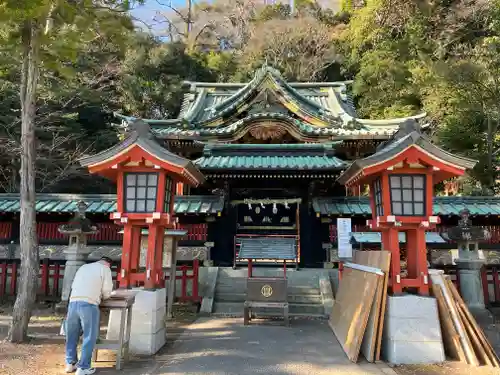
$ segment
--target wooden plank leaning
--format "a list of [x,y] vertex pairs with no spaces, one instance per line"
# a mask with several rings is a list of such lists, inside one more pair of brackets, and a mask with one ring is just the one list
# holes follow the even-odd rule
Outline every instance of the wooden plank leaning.
[[458,292],[455,286],[448,277],[446,279],[447,285],[456,303],[463,313],[468,324],[470,324],[472,330],[472,334],[478,339],[485,352],[487,356],[486,364],[490,363],[489,364],[494,367],[500,367],[500,361],[489,341],[473,316],[465,303]]
[[436,271],[434,272],[429,272],[431,279],[432,283],[440,287],[447,306],[449,309],[453,324],[458,334],[459,334],[460,342],[464,351],[467,362],[468,363],[475,366],[479,366],[479,362],[475,354],[471,343],[460,317],[455,304],[454,299],[451,293],[447,287],[446,281],[441,272]]
[[445,352],[452,359],[466,363],[467,363],[464,351],[460,342],[459,334],[458,333],[454,326],[450,312],[447,306],[440,286],[433,284],[432,287],[433,293],[437,301],[442,333]]
[[[337,294],[329,321],[330,326],[347,356],[352,362],[357,362],[367,323],[377,287],[384,274],[380,269],[350,263],[346,263],[343,276],[338,289]],[[351,292],[354,290],[358,291],[355,293]]]
[[384,272],[384,276],[376,291],[375,298],[370,313],[365,333],[361,347],[361,352],[369,362],[380,361],[381,342],[383,330],[383,325],[385,317],[385,311],[387,295],[388,270],[389,272],[391,252],[382,250],[381,251],[355,251],[353,259],[355,263],[372,267],[379,268]]

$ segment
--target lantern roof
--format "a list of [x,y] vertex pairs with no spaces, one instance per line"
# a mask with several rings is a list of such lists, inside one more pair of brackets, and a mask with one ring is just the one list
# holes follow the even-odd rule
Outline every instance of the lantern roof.
[[473,168],[478,161],[450,153],[432,143],[421,131],[419,124],[414,120],[407,120],[402,124],[391,140],[379,147],[376,153],[365,158],[354,161],[342,174],[338,179],[339,183],[350,186],[362,183],[365,178],[396,166],[403,166],[405,163],[416,168],[428,167],[432,167],[438,178],[435,182],[448,178],[463,175],[465,170]]
[[80,200],[77,204],[77,210],[74,216],[68,223],[60,225],[58,229],[60,233],[71,235],[72,234],[93,234],[98,232],[97,226],[90,221],[86,216],[86,210],[88,207],[86,203]]
[[87,167],[91,173],[98,173],[110,178],[116,178],[117,166],[129,163],[143,162],[157,169],[162,168],[178,175],[182,179],[195,186],[201,184],[204,180],[203,174],[198,169],[191,161],[175,154],[169,151],[158,143],[150,131],[150,125],[139,119],[133,122],[130,133],[125,140],[97,154],[80,159],[80,163],[83,167]]

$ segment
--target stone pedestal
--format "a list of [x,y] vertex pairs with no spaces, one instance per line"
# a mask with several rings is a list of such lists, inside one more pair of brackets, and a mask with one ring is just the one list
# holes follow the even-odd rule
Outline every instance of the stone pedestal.
[[481,268],[485,263],[485,259],[479,259],[477,252],[469,252],[468,256],[464,258],[465,254],[460,253],[459,258],[455,260],[457,266],[460,284],[460,293],[467,306],[472,309],[485,309],[484,297],[481,276]]
[[[165,324],[166,306],[166,289],[164,288],[151,291],[138,288],[136,288],[135,302],[132,308],[132,318],[129,350],[131,354],[146,355],[153,355],[164,346],[166,339],[166,328]],[[118,339],[120,320],[119,312],[111,310],[108,325],[107,339]]]
[[388,296],[387,300],[382,347],[382,354],[385,360],[394,364],[426,364],[439,363],[445,361],[445,354],[442,339],[436,300],[431,297],[427,297],[412,295],[405,295],[401,296]]
[[66,261],[64,270],[64,274],[62,290],[61,301],[56,307],[58,310],[62,310],[66,309],[70,298],[71,288],[76,273],[80,267],[86,263],[92,250],[86,246],[86,240],[81,241],[76,241],[69,245],[67,249],[64,250]]

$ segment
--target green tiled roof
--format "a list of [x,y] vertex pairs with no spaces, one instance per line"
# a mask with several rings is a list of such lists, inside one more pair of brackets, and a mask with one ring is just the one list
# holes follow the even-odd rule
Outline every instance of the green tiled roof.
[[194,162],[200,169],[230,169],[253,170],[263,169],[298,170],[339,169],[345,165],[339,158],[324,156],[213,156],[209,157],[201,157]]
[[279,170],[292,170],[296,171],[305,170],[337,170],[346,166],[345,162],[333,156],[333,144],[266,144],[262,145],[256,144],[209,145],[205,146],[203,156],[196,160],[195,163],[199,168],[209,170],[266,170],[270,169]]
[[[459,215],[460,211],[466,208],[470,211],[471,215],[500,215],[500,197],[490,197],[469,196],[465,197],[434,197],[433,211],[434,215]],[[313,210],[322,215],[362,215],[367,216],[371,215],[371,209],[368,197],[322,197],[313,199]]]
[[[225,83],[185,82],[190,88],[184,97],[178,118],[164,120],[142,119],[151,126],[153,134],[158,138],[203,140],[232,137],[248,125],[258,120],[268,119],[287,124],[302,136],[309,138],[320,138],[337,137],[341,139],[355,139],[364,138],[385,140],[396,132],[400,124],[408,119],[424,121],[425,113],[409,117],[379,120],[361,119],[356,113],[348,87],[353,82],[312,82],[292,83],[286,82],[280,72],[266,64],[255,71],[254,78],[248,83]],[[127,124],[137,120],[133,117],[115,114]],[[266,105],[257,99],[266,90]],[[297,117],[288,115],[292,111]],[[246,112],[245,118],[238,117]]]
[[[351,241],[353,244],[360,243],[381,243],[381,232],[352,232]],[[426,243],[446,243],[446,241],[441,237],[439,233],[435,232],[426,232],[425,237],[426,235]],[[400,243],[406,243],[406,235],[403,231],[398,233]]]
[[[77,195],[73,194],[37,194],[36,208],[37,212],[58,213],[69,213],[77,211],[77,203],[83,200],[88,206],[86,213],[111,213],[116,211],[116,195],[106,194],[96,195],[88,194]],[[176,196],[174,202],[174,210],[176,214],[215,214],[222,211],[224,206],[223,198],[217,196]],[[0,213],[5,212],[19,212],[20,208],[19,194],[0,194]]]

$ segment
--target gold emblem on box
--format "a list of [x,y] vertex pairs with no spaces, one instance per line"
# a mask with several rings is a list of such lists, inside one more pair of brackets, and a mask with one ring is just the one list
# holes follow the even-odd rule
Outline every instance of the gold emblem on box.
[[270,285],[266,284],[267,285],[262,286],[261,291],[261,293],[264,297],[269,298],[273,293],[273,289]]

